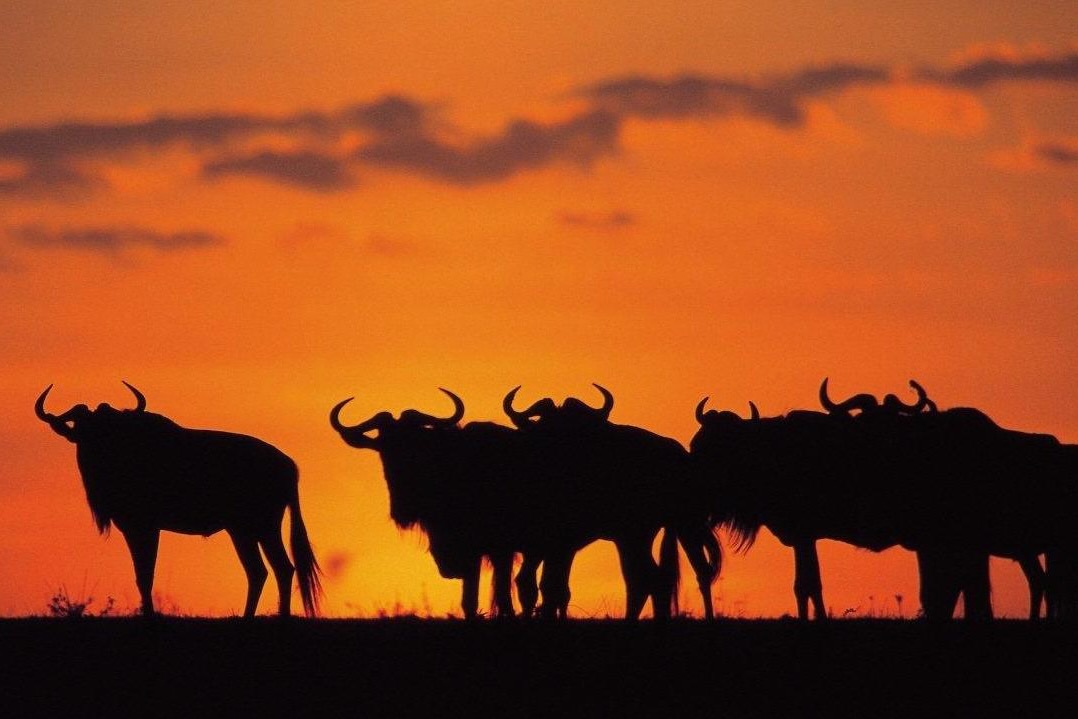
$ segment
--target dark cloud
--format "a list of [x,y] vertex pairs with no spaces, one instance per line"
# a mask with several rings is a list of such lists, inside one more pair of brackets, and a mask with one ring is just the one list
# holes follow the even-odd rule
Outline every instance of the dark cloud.
[[1072,53],[1054,57],[1044,57],[1023,59],[985,58],[969,62],[949,70],[925,69],[918,74],[920,79],[950,85],[968,88],[979,88],[999,82],[1045,81],[1060,82],[1078,82],[1078,53]]
[[633,214],[623,211],[615,211],[604,214],[594,214],[575,212],[563,212],[558,217],[558,221],[566,226],[603,230],[615,230],[635,225],[637,220]]
[[355,187],[355,178],[345,162],[334,156],[312,152],[281,153],[270,151],[264,151],[253,155],[225,157],[206,164],[202,170],[204,177],[213,178],[229,175],[254,176],[317,192],[331,192]]
[[10,177],[0,177],[0,197],[36,198],[50,196],[73,198],[83,197],[92,191],[104,187],[106,183],[101,179],[87,175],[66,164],[48,161],[37,163],[26,163],[21,171]]
[[501,135],[477,141],[462,147],[448,144],[430,135],[411,135],[388,138],[368,144],[357,151],[356,158],[368,164],[414,172],[455,184],[468,185],[505,179],[523,170],[534,169],[562,161],[588,166],[600,157],[615,152],[620,128],[617,118],[607,112],[599,111],[579,115],[564,122],[546,125],[524,120],[512,121]]
[[384,134],[416,133],[422,130],[428,122],[430,111],[428,107],[413,100],[399,96],[387,96],[373,103],[353,105],[340,113],[340,118],[346,126],[361,128]]
[[801,103],[805,97],[843,90],[851,86],[884,83],[890,76],[885,68],[840,64],[807,69],[794,74],[755,84],[727,78],[688,75],[669,80],[635,76],[597,84],[582,90],[582,94],[603,108],[618,115],[654,119],[710,118],[738,115],[762,118],[781,126],[799,125],[804,119],[804,110]]
[[204,231],[186,231],[167,233],[139,227],[82,228],[49,229],[41,225],[28,225],[8,229],[8,235],[18,243],[28,247],[41,248],[75,249],[110,254],[116,254],[131,248],[142,247],[164,252],[192,249],[222,244],[224,240],[218,235]]
[[1034,147],[1034,153],[1040,158],[1056,164],[1067,165],[1073,165],[1078,164],[1078,147],[1055,143],[1044,143]]
[[766,88],[724,79],[695,76],[685,76],[668,81],[640,76],[634,76],[601,83],[584,89],[583,94],[603,109],[620,117],[637,117],[647,119],[680,119],[692,117],[705,118],[744,115],[758,116],[783,125],[796,124],[802,120],[802,110],[785,94]]
[[[332,140],[350,130],[363,130],[377,136],[418,133],[427,121],[428,109],[420,103],[397,96],[387,96],[369,103],[359,103],[335,112],[305,111],[283,116],[235,113],[222,113],[182,116],[161,116],[141,121],[103,123],[71,122],[35,127],[16,127],[0,130],[0,159],[25,163],[26,169],[22,176],[0,181],[0,195],[65,194],[73,188],[91,189],[101,182],[84,177],[74,169],[73,161],[89,158],[113,158],[136,150],[151,150],[177,145],[199,150],[228,148],[235,142],[265,133]],[[299,153],[292,157],[299,163],[286,168],[279,158],[257,156],[234,168],[234,172],[247,172],[318,190],[327,189],[326,183],[345,183],[347,178],[344,172],[332,178],[326,161]]]

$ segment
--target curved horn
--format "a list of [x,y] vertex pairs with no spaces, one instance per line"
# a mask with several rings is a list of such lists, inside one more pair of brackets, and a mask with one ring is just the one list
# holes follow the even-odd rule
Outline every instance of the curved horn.
[[602,407],[597,410],[604,420],[608,419],[614,405],[614,397],[609,391],[597,383],[593,383],[593,386],[603,395],[604,403]]
[[828,379],[826,376],[822,382],[819,391],[819,400],[822,406],[827,412],[832,413],[838,409],[838,406],[831,401],[828,395]]
[[924,388],[917,382],[911,379],[909,382],[910,387],[918,394],[918,400],[916,404],[911,406],[904,405],[910,414],[917,414],[930,405],[934,408],[935,404],[931,403]]
[[699,424],[703,424],[705,419],[704,409],[708,401],[709,397],[705,396],[698,404],[695,411],[695,417]]
[[526,413],[515,411],[512,405],[517,393],[521,388],[520,384],[507,393],[503,399],[502,407],[504,412],[514,425],[519,427],[528,420]]
[[146,408],[146,398],[139,390],[127,382],[122,380],[122,382],[132,393],[135,396],[137,404],[134,411],[139,412],[144,412]]
[[837,404],[829,398],[827,390],[828,378],[824,378],[819,391],[819,397],[821,404],[829,414],[840,414],[847,415],[853,410],[857,409],[863,413],[873,411],[879,408],[879,402],[873,395],[866,393],[857,394]]
[[449,418],[441,419],[437,419],[438,424],[451,425],[455,425],[463,418],[465,411],[464,403],[459,396],[444,388],[439,388],[439,390],[446,394],[453,402],[454,406],[454,413]]
[[46,412],[44,406],[46,398],[53,387],[53,384],[49,384],[39,396],[35,404],[35,415],[41,420],[46,422],[55,421],[57,417]]
[[758,409],[756,405],[751,401],[749,401],[750,411],[750,418],[755,421],[760,419],[760,414]]
[[329,417],[331,425],[338,433],[342,433],[353,430],[359,430],[365,422],[353,427],[346,426],[339,421],[339,416],[341,409],[355,398],[350,397],[335,405],[332,409]]

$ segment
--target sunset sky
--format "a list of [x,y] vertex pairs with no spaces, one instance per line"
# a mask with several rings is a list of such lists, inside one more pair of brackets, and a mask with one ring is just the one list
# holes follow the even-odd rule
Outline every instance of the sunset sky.
[[[393,527],[378,456],[346,446],[327,424],[330,406],[353,394],[347,422],[384,410],[449,411],[441,385],[464,397],[468,420],[502,420],[501,397],[519,383],[521,403],[573,395],[595,403],[594,381],[617,397],[612,421],[642,426],[687,444],[696,429],[692,408],[706,394],[715,406],[746,412],[749,399],[766,415],[817,406],[816,389],[827,375],[834,395],[905,393],[912,377],[942,406],[978,406],[1003,426],[1078,438],[1078,3],[971,2],[703,2],[183,2],[13,0],[0,9],[0,615],[40,614],[58,588],[132,609],[138,597],[123,537],[96,535],[70,446],[33,416],[34,398],[51,382],[54,413],[80,402],[133,406],[122,379],[144,391],[150,407],[185,425],[243,432],[268,440],[297,460],[306,526],[325,569],[328,615],[363,616],[399,611],[441,616],[458,609],[459,582],[439,578],[422,537]],[[210,538],[164,535],[155,584],[164,611],[225,616],[242,611],[245,581],[230,543],[223,533]],[[900,548],[879,555],[823,541],[824,596],[834,614],[874,612],[912,616],[918,609],[915,559]],[[753,617],[794,613],[792,553],[765,535],[747,555],[729,555],[716,591],[721,613]],[[580,555],[572,576],[572,616],[621,615],[624,593],[612,545],[600,542]],[[1013,561],[995,560],[993,573],[996,614],[1025,614],[1025,585]],[[259,610],[276,609],[271,578]]]

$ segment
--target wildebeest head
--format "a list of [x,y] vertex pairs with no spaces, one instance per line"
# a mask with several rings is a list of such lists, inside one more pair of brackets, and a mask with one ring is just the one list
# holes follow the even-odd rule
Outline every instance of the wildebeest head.
[[454,411],[449,417],[441,418],[411,409],[403,411],[398,419],[383,411],[356,425],[346,426],[340,420],[340,412],[353,398],[344,399],[331,409],[330,424],[351,447],[374,450],[379,453],[390,495],[390,515],[402,528],[429,522],[432,513],[452,495],[454,482],[446,480],[447,475],[457,471],[458,444],[453,441],[457,424],[464,414],[464,403],[458,396],[448,390],[439,388],[453,401]]
[[602,406],[594,408],[574,397],[569,397],[559,407],[550,397],[539,400],[523,411],[514,411],[513,402],[520,386],[515,387],[503,398],[503,409],[513,424],[520,429],[540,426],[548,428],[567,429],[576,429],[598,425],[607,421],[614,405],[613,395],[605,388],[597,384],[593,383],[604,399]]
[[[90,410],[88,406],[80,403],[59,415],[53,415],[45,410],[45,401],[53,386],[50,384],[41,394],[35,404],[35,413],[37,417],[48,424],[56,433],[74,443],[92,441],[112,431],[113,427],[111,421],[122,412],[104,403],[98,405],[96,409]],[[139,390],[125,381],[124,383],[136,398],[136,406],[132,412],[145,413],[146,398]]]
[[849,416],[854,410],[858,410],[862,415],[882,410],[891,415],[915,415],[927,408],[931,411],[935,411],[935,405],[928,397],[922,386],[912,379],[909,383],[910,387],[918,394],[918,401],[912,404],[903,403],[896,395],[890,393],[886,395],[882,403],[869,393],[862,393],[854,395],[847,399],[836,403],[829,398],[828,391],[828,378],[824,378],[820,386],[819,397],[822,406],[830,415]]
[[[381,451],[401,435],[406,434],[411,430],[434,429],[455,427],[464,414],[464,405],[462,400],[452,392],[443,388],[438,388],[451,399],[454,405],[454,413],[449,417],[441,418],[412,409],[404,410],[397,419],[391,413],[383,411],[358,424],[351,426],[344,425],[340,420],[340,411],[355,398],[349,397],[334,406],[330,414],[330,423],[348,445],[358,448]],[[377,432],[375,436],[370,435]]]

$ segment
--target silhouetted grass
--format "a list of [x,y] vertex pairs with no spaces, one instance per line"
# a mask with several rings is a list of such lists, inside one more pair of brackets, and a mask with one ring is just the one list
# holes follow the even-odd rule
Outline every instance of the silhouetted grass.
[[1005,621],[980,626],[960,623],[941,626],[901,620],[845,620],[816,625],[787,620],[672,621],[666,624],[583,621],[560,623],[412,619],[358,620],[199,619],[101,618],[70,622],[42,618],[0,620],[0,682],[6,715],[216,715],[268,711],[275,716],[294,705],[307,716],[479,716],[492,711],[498,716],[674,716],[789,716],[1027,716],[1078,700],[1074,669],[1078,664],[1078,628]]

